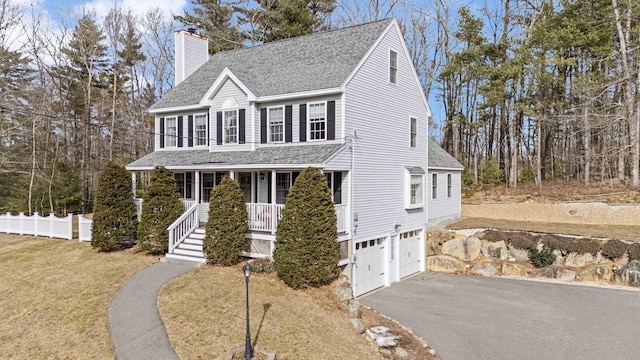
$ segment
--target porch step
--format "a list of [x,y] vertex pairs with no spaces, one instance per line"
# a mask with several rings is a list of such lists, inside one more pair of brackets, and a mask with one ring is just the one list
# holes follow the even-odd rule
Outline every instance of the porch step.
[[189,261],[200,263],[206,263],[206,259],[204,257],[200,258],[190,256],[186,256],[177,254],[167,254],[164,256],[168,259],[175,259]]
[[166,257],[172,259],[176,259],[192,261],[200,263],[205,263],[206,261],[203,251],[203,242],[206,232],[204,228],[197,228],[181,243],[174,249],[172,254],[166,254]]

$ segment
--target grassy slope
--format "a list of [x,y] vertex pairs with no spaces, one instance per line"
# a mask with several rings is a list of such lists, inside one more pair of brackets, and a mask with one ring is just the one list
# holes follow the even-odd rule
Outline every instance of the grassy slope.
[[126,252],[110,253],[99,253],[92,249],[90,244],[26,236],[0,235],[0,271],[2,275],[0,283],[0,352],[2,358],[40,359],[87,359],[92,358],[99,359],[112,358],[106,319],[106,310],[111,299],[122,283],[136,272],[157,261],[156,258]]
[[[331,286],[319,290],[293,291],[271,274],[252,274],[250,281],[250,312],[252,341],[260,345],[276,351],[278,359],[379,359],[363,336],[357,334],[349,323],[345,311],[337,303],[335,295],[331,295]],[[230,350],[245,345],[245,282],[239,266],[229,267],[206,266],[184,275],[164,286],[159,297],[159,308],[170,338],[177,352],[182,359],[221,358]]]

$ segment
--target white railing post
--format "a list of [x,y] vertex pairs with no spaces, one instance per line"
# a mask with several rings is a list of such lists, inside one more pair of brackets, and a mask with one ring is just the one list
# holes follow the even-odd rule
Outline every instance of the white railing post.
[[23,235],[23,223],[24,213],[22,212],[20,212],[18,216],[19,230],[19,235]]
[[67,217],[68,221],[68,235],[67,239],[70,240],[74,239],[73,238],[73,213],[68,213]]
[[38,212],[34,212],[33,216],[34,222],[34,236],[38,236]]

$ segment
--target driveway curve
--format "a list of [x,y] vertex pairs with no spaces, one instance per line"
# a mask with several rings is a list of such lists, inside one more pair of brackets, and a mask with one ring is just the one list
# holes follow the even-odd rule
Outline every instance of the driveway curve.
[[392,318],[409,327],[433,348],[443,360],[472,359],[606,359],[610,360],[638,358],[640,354],[640,291],[575,285],[558,283],[435,273],[420,274],[389,287],[359,298],[360,302]]

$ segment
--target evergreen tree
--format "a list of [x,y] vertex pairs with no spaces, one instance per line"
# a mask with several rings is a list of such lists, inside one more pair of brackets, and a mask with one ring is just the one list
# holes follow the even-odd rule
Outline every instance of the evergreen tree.
[[337,265],[339,258],[337,238],[337,222],[335,208],[326,179],[319,168],[309,167],[298,176],[288,195],[276,233],[276,246],[274,254],[274,267],[283,281],[293,288],[315,287],[326,284],[335,278],[339,272]]
[[91,245],[101,251],[118,251],[135,243],[137,222],[136,206],[134,202],[130,176],[123,166],[107,161],[99,177],[96,191]]
[[225,176],[220,184],[215,187],[211,193],[209,215],[206,227],[206,235],[203,245],[203,250],[207,258],[207,262],[211,264],[232,265],[239,261],[241,253],[244,249],[246,243],[245,236],[248,230],[248,216],[244,200],[244,196],[237,182]]
[[146,251],[151,254],[165,254],[168,250],[168,233],[167,228],[183,213],[183,208],[177,188],[175,180],[171,172],[162,166],[154,168],[151,176],[150,183],[145,195],[142,207],[142,212],[141,219],[138,230],[139,237],[142,250]]

